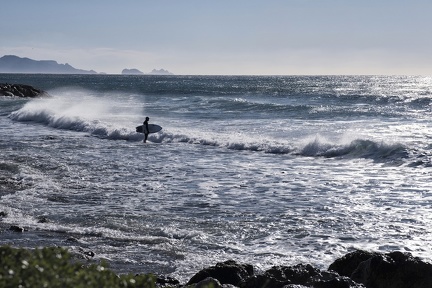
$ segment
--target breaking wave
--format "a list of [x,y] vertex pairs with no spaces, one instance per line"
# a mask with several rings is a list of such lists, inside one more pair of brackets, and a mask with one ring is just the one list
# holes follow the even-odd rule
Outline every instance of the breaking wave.
[[[318,137],[304,141],[291,142],[283,141],[273,141],[250,139],[244,139],[236,136],[222,138],[216,133],[191,133],[186,135],[179,132],[171,133],[169,127],[160,133],[150,135],[149,140],[156,143],[185,143],[219,147],[232,150],[258,152],[273,154],[284,154],[307,157],[320,157],[346,159],[353,159],[357,158],[370,159],[376,162],[392,165],[403,165],[410,156],[410,149],[399,143],[388,143],[365,139],[356,139],[348,143],[336,143],[326,141]],[[88,99],[72,103],[63,98],[27,102],[21,109],[10,113],[9,118],[15,121],[39,123],[54,128],[88,133],[93,136],[113,140],[141,141],[144,135],[136,132],[132,123],[129,128],[124,128],[130,124],[120,124],[111,118],[113,114],[113,103],[105,103],[99,99],[94,103]]]

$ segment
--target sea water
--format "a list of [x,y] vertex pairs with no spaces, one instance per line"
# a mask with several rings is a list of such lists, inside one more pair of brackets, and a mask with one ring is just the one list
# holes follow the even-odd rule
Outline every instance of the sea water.
[[[0,243],[20,247],[63,246],[75,251],[93,251],[95,261],[106,260],[112,269],[120,273],[142,273],[151,272],[170,275],[184,282],[200,269],[230,259],[252,264],[259,269],[267,269],[272,266],[308,263],[324,269],[337,258],[355,249],[385,252],[395,250],[410,252],[426,261],[432,260],[432,78],[407,76],[203,76],[41,75],[1,74],[0,82],[28,84],[47,91],[52,97],[37,99],[0,97],[0,212],[6,215],[1,220]],[[142,124],[147,115],[152,123],[163,126],[162,132],[150,135],[148,144],[142,143],[143,135],[135,132],[135,127]],[[8,231],[11,224],[26,228],[24,234]]]

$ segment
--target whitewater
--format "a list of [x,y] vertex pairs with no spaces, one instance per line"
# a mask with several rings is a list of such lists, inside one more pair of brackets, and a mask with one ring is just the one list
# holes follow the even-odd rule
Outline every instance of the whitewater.
[[[0,243],[19,247],[62,246],[75,251],[93,251],[95,261],[106,260],[112,269],[121,273],[154,273],[170,275],[184,281],[202,268],[230,259],[267,269],[272,266],[307,263],[324,269],[337,258],[355,249],[384,252],[397,250],[410,253],[430,262],[432,258],[432,77],[410,76],[161,76],[1,74],[0,83],[28,84],[47,91],[52,97],[36,99],[0,97]],[[149,136],[149,143],[142,143],[143,135],[135,132],[135,127],[142,124],[147,115],[151,123],[162,125],[163,131]],[[19,234],[8,229],[14,224],[27,230]]]

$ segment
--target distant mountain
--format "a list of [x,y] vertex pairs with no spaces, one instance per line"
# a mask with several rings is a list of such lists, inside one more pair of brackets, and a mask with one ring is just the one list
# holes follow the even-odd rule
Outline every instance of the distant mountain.
[[140,75],[144,74],[144,73],[137,69],[123,69],[121,74],[126,75]]
[[167,70],[162,69],[156,70],[158,69],[154,69],[148,74],[155,75],[175,75]]
[[23,58],[13,55],[6,55],[0,58],[0,73],[35,73],[58,74],[97,74],[97,72],[92,70],[88,71],[88,70],[77,69],[68,64],[60,64],[53,60],[35,60],[27,58]]

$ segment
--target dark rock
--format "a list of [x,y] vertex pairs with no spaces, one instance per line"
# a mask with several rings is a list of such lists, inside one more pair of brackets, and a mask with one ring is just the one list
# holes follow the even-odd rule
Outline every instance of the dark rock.
[[336,260],[330,265],[328,269],[337,272],[339,275],[344,276],[351,277],[352,274],[357,268],[360,263],[369,259],[375,256],[379,255],[379,253],[374,253],[361,250],[356,250],[356,251],[349,253],[342,257]]
[[351,277],[355,282],[363,283],[366,287],[381,288],[405,288],[409,287],[422,288],[428,288],[432,287],[432,264],[423,262],[419,258],[413,257],[410,253],[394,252],[383,254],[376,255],[359,264],[358,268],[354,271]]
[[46,97],[50,95],[46,92],[42,90],[33,87],[29,85],[0,83],[0,96],[6,96],[27,97],[31,98],[40,97]]
[[349,278],[344,276],[339,276],[330,280],[321,280],[314,283],[312,287],[315,288],[365,288],[365,286],[356,282]]
[[17,225],[13,225],[11,226],[10,226],[9,230],[14,232],[18,232],[21,233],[25,231],[26,230],[22,227],[16,226]]
[[227,261],[222,263],[217,263],[216,266],[210,267],[200,271],[191,278],[187,284],[187,285],[194,284],[198,283],[203,280],[210,277],[216,279],[223,284],[231,284],[237,286],[241,282],[253,275],[253,266],[248,264],[239,264],[232,260]]
[[7,217],[7,213],[2,211],[0,213],[0,217]]
[[76,238],[74,237],[70,237],[66,239],[66,242],[70,242],[77,243],[80,241]]
[[241,284],[242,288],[266,287],[271,288],[280,288],[290,284],[305,285],[309,285],[312,278],[320,275],[320,271],[310,265],[299,264],[294,266],[275,266],[268,270],[262,275],[259,275],[251,277]]
[[157,274],[156,283],[158,287],[164,287],[166,286],[171,287],[178,286],[180,283],[177,279],[170,277],[158,275]]
[[197,283],[194,288],[210,288],[208,287],[217,288],[223,288],[222,284],[216,279],[209,277]]
[[48,223],[49,222],[47,217],[43,216],[39,216],[41,217],[38,217],[38,223]]
[[300,264],[293,266],[275,266],[268,270],[263,274],[250,277],[239,286],[242,288],[297,288],[302,287],[325,288],[359,288],[364,286],[355,282],[347,277],[341,276],[335,272],[330,271],[322,271],[309,265]]
[[91,258],[95,256],[95,253],[91,251],[84,251],[83,254],[88,257],[92,257]]
[[253,288],[257,287],[264,288],[276,288],[283,287],[289,283],[285,282],[275,278],[268,275],[255,275],[250,277],[241,283],[240,283],[239,287],[244,288]]

